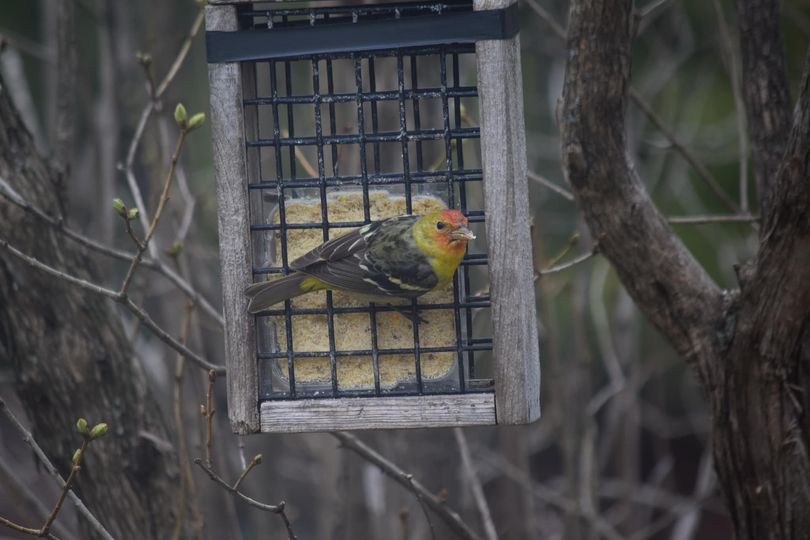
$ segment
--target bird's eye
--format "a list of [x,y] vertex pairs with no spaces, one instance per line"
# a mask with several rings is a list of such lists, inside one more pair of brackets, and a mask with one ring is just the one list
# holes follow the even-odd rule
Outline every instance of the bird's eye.
[[446,225],[442,222],[437,222],[436,227],[438,230],[442,230],[445,226]]

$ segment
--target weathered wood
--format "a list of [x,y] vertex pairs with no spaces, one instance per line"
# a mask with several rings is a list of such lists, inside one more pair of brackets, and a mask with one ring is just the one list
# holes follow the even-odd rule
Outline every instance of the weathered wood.
[[475,394],[423,396],[320,399],[281,401],[265,401],[261,403],[261,432],[306,432],[319,431],[440,427],[471,425],[491,425],[496,423],[494,395],[490,393]]
[[[516,424],[532,422],[540,417],[540,367],[534,289],[527,174],[519,36],[509,40],[481,41],[476,44],[480,104],[481,138],[490,280],[491,286],[497,415],[498,424]],[[476,0],[473,5],[476,10],[505,8],[515,0]]]
[[[210,102],[214,167],[217,184],[218,223],[225,332],[225,343],[228,389],[228,414],[234,432],[244,434],[259,431],[258,396],[258,372],[255,354],[255,327],[253,318],[247,313],[247,299],[242,292],[251,282],[251,253],[249,227],[249,209],[247,187],[247,174],[240,66],[236,63],[209,64]],[[233,31],[237,29],[236,7],[231,6],[206,6],[206,30]]]

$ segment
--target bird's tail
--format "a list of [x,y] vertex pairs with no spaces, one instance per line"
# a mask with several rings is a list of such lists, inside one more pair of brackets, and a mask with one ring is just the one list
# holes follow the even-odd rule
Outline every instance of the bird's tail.
[[278,303],[301,295],[310,291],[302,287],[302,283],[308,276],[304,274],[296,272],[282,278],[271,281],[266,281],[254,284],[248,287],[245,291],[245,295],[251,299],[248,308],[249,313],[253,314],[266,309]]

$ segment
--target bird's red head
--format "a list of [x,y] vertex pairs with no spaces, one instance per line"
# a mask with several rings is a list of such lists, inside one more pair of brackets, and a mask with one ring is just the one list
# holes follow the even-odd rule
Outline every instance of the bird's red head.
[[463,252],[468,241],[476,237],[467,227],[468,223],[467,219],[462,212],[452,209],[433,211],[423,216],[421,225],[424,232],[439,249],[457,252]]

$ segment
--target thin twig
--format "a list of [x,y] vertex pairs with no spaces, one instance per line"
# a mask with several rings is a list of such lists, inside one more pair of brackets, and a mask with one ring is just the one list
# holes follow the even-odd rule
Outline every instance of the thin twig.
[[[56,478],[60,486],[65,489],[66,483],[40,446],[36,442],[31,434],[8,408],[4,400],[0,397],[0,409],[19,433],[21,434],[23,441],[31,447],[37,457],[49,473]],[[105,540],[113,540],[113,538],[100,522],[95,517],[72,490],[67,490],[67,497],[69,497],[77,509],[87,521],[90,526]]]
[[[0,483],[4,484],[6,492],[27,507],[33,510],[34,514],[44,522],[48,515],[50,510],[46,508],[38,496],[34,494],[29,485],[21,479],[17,477],[17,471],[0,458]],[[65,540],[73,540],[75,537],[74,533],[68,530],[61,523],[53,523],[52,530],[61,538]]]
[[654,0],[642,8],[637,11],[635,15],[638,20],[641,20],[649,16],[659,8],[663,6],[671,0]]
[[85,437],[73,460],[70,472],[59,496],[45,523],[40,530],[38,536],[42,537],[47,535],[63,504],[68,492],[73,484],[80,469],[80,465],[90,441],[90,437]]
[[463,469],[470,486],[483,523],[485,533],[488,540],[497,540],[498,536],[490,510],[486,500],[483,488],[474,466],[468,444],[464,433],[461,428],[454,428],[454,433],[459,450]]
[[530,8],[545,22],[558,38],[564,41],[566,40],[567,32],[565,28],[557,22],[551,14],[536,0],[526,0]]
[[581,255],[565,263],[550,267],[537,272],[537,277],[539,277],[561,272],[584,262],[598,254],[599,250],[598,244],[594,244],[593,248],[588,252]]
[[[137,151],[144,134],[146,126],[153,112],[159,108],[161,97],[171,84],[187,56],[192,40],[198,33],[204,19],[203,5],[201,7],[169,70],[143,109],[139,118],[135,132],[130,142],[124,166],[124,170],[128,185],[135,201],[136,207],[141,209],[140,220],[144,230],[148,230],[148,217],[146,213],[143,198],[134,173],[134,162]],[[159,259],[159,251],[152,245],[148,250],[153,259]]]
[[678,138],[663,122],[648,103],[644,99],[634,88],[630,88],[628,94],[631,99],[639,108],[656,128],[662,133],[676,152],[680,154],[689,165],[695,170],[699,177],[706,185],[723,203],[729,210],[735,213],[739,213],[740,209],[735,201],[728,196],[711,173],[698,159]]
[[[101,254],[121,260],[130,261],[135,257],[133,253],[106,246],[67,227],[64,221],[53,217],[29,203],[18,194],[4,179],[0,176],[0,193],[9,201],[43,221],[62,234],[81,245]],[[140,264],[162,275],[171,282],[190,299],[221,326],[225,324],[221,313],[217,310],[188,282],[161,261],[148,258],[143,258]]]
[[[423,496],[416,490],[414,490],[415,495],[424,515],[428,525],[432,540],[436,540],[436,535],[435,528],[430,517],[430,513],[429,512]],[[404,473],[402,477],[412,485],[413,485],[413,475],[408,473]]]
[[[146,234],[142,242],[138,242],[137,238],[132,235],[137,247],[136,253],[132,260],[129,268],[120,289],[120,294],[126,295],[128,288],[131,283],[134,274],[142,259],[145,251],[149,245],[168,200],[171,183],[184,142],[188,132],[187,128],[183,127],[180,130],[174,151],[171,158],[169,166],[164,179],[163,187],[157,207]],[[128,221],[126,217],[123,218]]]
[[213,396],[214,384],[216,380],[216,371],[210,370],[208,374],[208,383],[206,395],[206,403],[201,406],[201,413],[204,417],[205,437],[205,445],[206,467],[210,469],[213,465],[212,458],[212,434],[213,430],[212,419],[215,412],[213,404]]
[[155,98],[160,98],[170,85],[182,66],[187,56],[194,38],[198,33],[204,20],[204,1],[200,6],[197,14],[193,22],[190,30],[186,36],[175,59],[167,73],[159,85],[155,94]]
[[738,60],[727,23],[719,0],[713,0],[714,7],[718,21],[720,40],[727,59],[727,64],[736,114],[738,141],[738,156],[740,207],[743,212],[749,212],[748,189],[748,137],[746,113],[738,67]]
[[[672,131],[667,128],[663,122],[644,99],[634,88],[630,86],[628,94],[631,99],[665,137],[673,148],[682,156],[715,195],[733,212],[738,213],[740,210],[735,202],[725,193],[711,173],[692,153],[687,147],[682,144]],[[558,37],[563,41],[567,39],[567,31],[535,0],[527,0],[530,6]],[[665,4],[667,0],[660,0],[649,5],[639,12],[638,17],[643,18],[647,16],[660,6]]]
[[234,483],[232,487],[234,491],[238,490],[240,485],[254,467],[260,464],[262,460],[262,455],[257,453],[253,458],[244,468],[242,472],[238,478]]
[[551,190],[569,201],[574,201],[574,197],[573,194],[564,188],[554,183],[542,176],[532,171],[528,171],[527,175],[529,179]]
[[698,224],[725,223],[759,223],[760,217],[744,213],[735,215],[705,215],[683,216],[673,216],[666,219],[671,224],[689,224],[693,225]]
[[408,474],[361,441],[355,436],[345,432],[332,432],[331,434],[341,442],[342,446],[353,451],[361,457],[378,467],[381,471],[409,491],[422,497],[426,505],[443,520],[456,535],[467,540],[480,540],[480,536],[469,527],[456,512],[448,507],[445,502],[429,491],[418,481],[412,478],[408,479]]
[[552,267],[565,257],[570,251],[574,247],[579,243],[580,236],[578,232],[574,232],[569,238],[566,244],[562,250],[558,254],[554,256],[546,263],[545,267]]
[[[193,476],[189,462],[189,456],[185,423],[183,418],[182,401],[183,378],[185,365],[185,356],[178,354],[175,361],[173,404],[173,411],[175,427],[177,433],[178,455],[178,463],[181,474],[181,496],[178,502],[177,519],[173,535],[174,539],[181,539],[188,500],[191,494],[195,492]],[[182,345],[187,345],[194,307],[193,302],[186,302],[185,313],[181,326],[179,341]],[[201,516],[195,515],[195,521]]]
[[221,486],[230,493],[237,496],[249,505],[264,511],[278,514],[283,519],[289,540],[296,540],[296,537],[285,511],[286,502],[282,501],[276,505],[272,505],[260,502],[235,489],[219,476],[210,468],[206,467],[203,463],[201,459],[197,458],[193,462],[197,465],[209,476],[209,478]]
[[105,296],[123,304],[128,309],[163,342],[202,368],[215,371],[219,375],[225,375],[225,368],[212,364],[174,339],[163,329],[141,308],[128,297],[117,292],[65,273],[47,265],[36,259],[21,252],[11,245],[4,239],[0,238],[0,247],[6,249],[13,255],[33,268],[40,270],[69,283],[99,295]]

